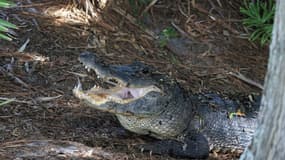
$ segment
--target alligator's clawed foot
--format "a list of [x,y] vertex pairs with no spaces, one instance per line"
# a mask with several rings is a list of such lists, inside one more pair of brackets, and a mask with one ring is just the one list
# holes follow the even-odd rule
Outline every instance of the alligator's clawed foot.
[[207,158],[209,154],[209,148],[207,139],[204,136],[200,134],[194,134],[196,135],[191,135],[191,137],[186,137],[185,142],[181,142],[174,140],[162,140],[154,143],[138,145],[137,147],[142,151],[150,151],[152,154],[169,155],[176,157],[195,158],[199,158],[199,159],[203,158]]

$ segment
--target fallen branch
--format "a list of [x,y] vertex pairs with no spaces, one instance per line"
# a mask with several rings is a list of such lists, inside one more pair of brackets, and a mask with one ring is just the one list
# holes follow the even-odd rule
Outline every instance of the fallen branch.
[[238,72],[237,74],[232,72],[229,72],[228,74],[233,76],[251,85],[261,89],[262,91],[264,88],[262,84],[261,86],[261,84],[254,81],[246,77],[242,74]]
[[18,158],[29,159],[46,159],[48,156],[48,159],[58,159],[62,158],[67,159],[105,159],[109,160],[114,159],[123,159],[122,157],[127,156],[121,154],[108,152],[98,147],[89,147],[83,144],[77,142],[67,141],[45,140],[22,140],[18,141],[8,142],[0,144],[0,155],[4,155],[12,159]]

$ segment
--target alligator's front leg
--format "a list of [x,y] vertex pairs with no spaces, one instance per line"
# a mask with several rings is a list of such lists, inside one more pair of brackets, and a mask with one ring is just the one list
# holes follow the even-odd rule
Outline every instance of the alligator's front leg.
[[163,140],[156,142],[145,144],[144,144],[137,146],[143,151],[148,151],[154,154],[167,155],[176,156],[174,157],[194,158],[199,158],[197,159],[203,158],[207,158],[209,154],[209,147],[207,139],[201,134],[199,133],[192,133],[183,138],[183,142],[175,140]]

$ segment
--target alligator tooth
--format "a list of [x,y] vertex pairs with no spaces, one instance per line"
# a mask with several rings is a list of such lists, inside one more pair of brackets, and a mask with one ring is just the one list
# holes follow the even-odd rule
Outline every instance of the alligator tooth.
[[74,90],[72,90],[74,95],[79,98],[82,97],[83,93],[82,95],[83,90],[82,92],[82,86],[80,81],[78,77],[78,81],[77,85],[72,89]]
[[86,67],[85,65],[85,69],[88,69],[87,65]]
[[82,85],[79,78],[78,77],[78,81],[77,84],[74,89],[78,90],[82,90]]
[[89,68],[87,68],[87,71],[90,72],[92,70]]
[[98,74],[97,76],[98,80],[100,77]]

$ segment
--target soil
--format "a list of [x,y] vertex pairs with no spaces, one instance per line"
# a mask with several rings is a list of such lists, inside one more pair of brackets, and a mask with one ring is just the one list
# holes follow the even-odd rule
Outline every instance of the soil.
[[[149,153],[143,153],[136,149],[134,145],[156,140],[149,137],[137,135],[129,132],[122,128],[114,116],[88,107],[82,103],[71,94],[79,75],[86,87],[96,84],[95,75],[86,72],[77,59],[80,53],[87,50],[95,53],[108,63],[113,64],[124,64],[139,61],[152,66],[159,72],[169,75],[190,92],[215,92],[226,95],[242,95],[260,94],[266,70],[268,54],[268,46],[262,46],[247,40],[249,32],[242,24],[242,17],[239,12],[239,8],[242,4],[238,0],[224,1],[159,1],[150,6],[143,4],[134,6],[122,1],[117,1],[103,8],[96,8],[93,15],[84,11],[84,7],[71,1],[51,1],[45,0],[23,1],[17,0],[18,8],[0,9],[0,18],[8,20],[20,27],[15,33],[13,42],[0,41],[0,99],[15,98],[13,102],[0,106],[0,159],[153,159],[180,159],[162,155],[153,155]],[[240,154],[232,153],[211,153],[210,159],[236,159]],[[165,39],[161,38],[162,31],[169,27],[174,28],[176,36],[166,39],[166,43],[163,47],[160,43]]]

